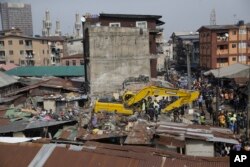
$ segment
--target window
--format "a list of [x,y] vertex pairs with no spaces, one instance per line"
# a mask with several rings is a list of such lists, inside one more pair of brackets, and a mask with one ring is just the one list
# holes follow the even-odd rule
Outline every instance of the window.
[[114,23],[109,23],[109,26],[112,27],[121,27],[120,23],[118,22]]
[[66,66],[69,66],[69,61],[67,60],[66,62]]
[[4,41],[0,41],[0,47],[3,47],[4,45]]
[[9,55],[13,55],[14,54],[13,50],[9,50]]
[[43,51],[42,51],[44,55],[45,53],[44,49]]
[[239,34],[246,34],[247,33],[246,29],[239,29]]
[[232,61],[236,61],[236,57],[234,57],[233,56]]
[[20,65],[25,65],[25,61],[23,60],[21,60]]
[[235,30],[231,33],[234,35],[236,35],[236,30]]
[[217,58],[217,63],[227,63],[228,62],[228,58]]
[[136,27],[140,28],[147,29],[147,22],[145,21],[137,21],[136,23]]
[[80,65],[84,65],[84,60],[80,60]]
[[247,57],[248,56],[242,55],[240,56],[239,57],[239,62],[245,62]]
[[76,60],[72,60],[72,65],[75,66],[76,66]]
[[239,44],[239,48],[246,48],[247,44],[244,42],[240,42]]
[[211,34],[207,33],[207,37],[211,36],[209,35]]
[[11,61],[9,62],[14,64],[14,61],[13,60],[9,60]]
[[49,50],[47,50],[47,54],[49,54]]
[[22,50],[20,50],[20,55],[24,55],[24,51]]
[[23,40],[19,40],[19,45],[23,45]]
[[12,40],[9,40],[8,43],[8,45],[12,45]]
[[232,45],[232,48],[236,48],[236,44],[234,42]]

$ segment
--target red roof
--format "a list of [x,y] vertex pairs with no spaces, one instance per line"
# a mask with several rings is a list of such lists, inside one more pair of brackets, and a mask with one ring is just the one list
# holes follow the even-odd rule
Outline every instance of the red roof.
[[10,63],[8,64],[0,64],[0,69],[4,69],[2,70],[6,71],[10,70],[17,67],[19,66],[14,65],[16,64]]

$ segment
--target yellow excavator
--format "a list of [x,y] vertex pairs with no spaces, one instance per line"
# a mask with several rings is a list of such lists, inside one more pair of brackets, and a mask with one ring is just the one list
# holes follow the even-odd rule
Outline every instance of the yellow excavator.
[[181,89],[173,88],[169,88],[154,86],[147,86],[137,92],[127,91],[123,94],[122,99],[123,100],[118,101],[113,97],[106,97],[98,99],[95,103],[94,108],[94,112],[106,111],[109,112],[115,112],[127,115],[132,115],[134,112],[135,107],[136,109],[136,104],[140,103],[142,100],[148,98],[146,97],[155,96],[173,96],[178,97],[177,100],[169,104],[164,108],[163,107],[162,112],[167,112],[180,107],[185,104],[188,104],[192,102],[197,99],[198,99],[200,93],[197,91]]

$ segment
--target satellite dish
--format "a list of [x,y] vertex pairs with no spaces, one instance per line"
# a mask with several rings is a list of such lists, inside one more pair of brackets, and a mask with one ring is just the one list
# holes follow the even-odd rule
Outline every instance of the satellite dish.
[[82,23],[83,22],[87,21],[86,20],[86,19],[83,15],[81,18]]

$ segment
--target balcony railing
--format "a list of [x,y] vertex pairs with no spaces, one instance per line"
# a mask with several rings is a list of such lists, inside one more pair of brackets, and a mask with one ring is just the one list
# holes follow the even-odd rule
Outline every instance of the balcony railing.
[[229,50],[227,49],[219,50],[221,49],[217,50],[216,54],[217,52],[217,55],[222,55],[230,53],[229,52]]

